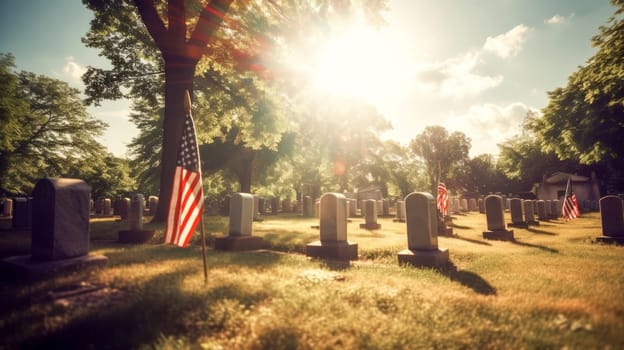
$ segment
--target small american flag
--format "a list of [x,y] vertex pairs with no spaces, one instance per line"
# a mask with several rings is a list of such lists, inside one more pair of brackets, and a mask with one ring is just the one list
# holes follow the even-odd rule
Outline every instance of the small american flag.
[[562,215],[566,222],[567,221],[577,218],[580,214],[579,212],[578,203],[576,197],[574,193],[570,193],[571,189],[570,178],[568,178],[562,209]]
[[199,221],[203,211],[203,196],[202,181],[199,156],[196,139],[194,123],[190,112],[186,112],[185,123],[180,146],[174,178],[165,232],[165,243],[169,243],[182,247],[186,247]]
[[443,182],[439,182],[437,187],[438,191],[437,202],[437,207],[440,212],[442,215],[444,217],[448,215],[448,194],[447,189],[444,183]]

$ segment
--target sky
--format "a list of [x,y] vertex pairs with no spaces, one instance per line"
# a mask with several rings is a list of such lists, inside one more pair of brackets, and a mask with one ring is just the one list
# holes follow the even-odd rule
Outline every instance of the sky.
[[[497,155],[497,144],[519,133],[527,111],[539,111],[547,105],[549,91],[566,85],[568,76],[596,52],[589,42],[616,9],[606,0],[390,0],[384,27],[373,29],[362,23],[333,38],[312,58],[317,86],[334,94],[358,97],[374,105],[394,128],[382,136],[407,144],[427,126],[441,125],[451,132],[460,130],[472,140],[471,156],[487,153]],[[92,14],[79,0],[1,0],[0,5],[0,52],[12,52],[16,58],[16,68],[61,79],[80,89],[84,88],[79,77],[88,66],[107,67],[108,63],[96,50],[87,48],[80,41],[88,30]],[[129,120],[130,104],[126,101],[110,101],[99,107],[89,107],[89,113],[110,125],[100,140],[116,156],[127,156],[126,146],[138,131]]]

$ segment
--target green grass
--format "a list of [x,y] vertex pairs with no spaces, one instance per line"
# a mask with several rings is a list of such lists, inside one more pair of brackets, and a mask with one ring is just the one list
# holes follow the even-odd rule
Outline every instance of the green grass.
[[[342,349],[485,348],[565,348],[576,349],[624,347],[624,247],[596,244],[592,239],[601,233],[598,213],[590,213],[568,224],[558,219],[530,229],[514,229],[516,242],[487,241],[482,239],[485,222],[483,214],[471,213],[454,219],[454,237],[439,237],[439,247],[449,248],[452,265],[441,269],[423,269],[398,266],[396,252],[406,248],[405,224],[380,219],[381,230],[371,232],[358,228],[362,219],[354,218],[348,225],[349,240],[359,244],[359,260],[345,263],[309,259],[304,254],[305,244],[318,239],[317,220],[288,216],[267,216],[264,221],[254,223],[254,235],[265,237],[266,250],[235,253],[208,249],[209,282],[204,285],[199,232],[195,234],[188,249],[162,245],[162,226],[146,224],[157,232],[153,240],[145,245],[116,244],[117,231],[126,225],[112,220],[99,220],[91,222],[91,252],[109,257],[106,267],[78,272],[28,284],[3,282],[0,288],[0,348],[21,348],[198,349]],[[2,230],[0,234],[0,257],[29,253],[29,233]],[[55,300],[49,297],[49,291],[67,288],[83,282],[102,288],[90,294]],[[227,233],[227,217],[206,217],[207,242]]]

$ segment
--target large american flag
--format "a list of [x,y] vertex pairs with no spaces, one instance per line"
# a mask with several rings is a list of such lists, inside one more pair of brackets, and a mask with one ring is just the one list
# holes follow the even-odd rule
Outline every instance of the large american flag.
[[570,193],[571,189],[570,178],[568,178],[562,209],[562,215],[565,221],[568,221],[576,218],[580,215],[578,205],[577,199],[574,193]]
[[444,183],[439,181],[437,189],[438,190],[437,201],[437,207],[440,212],[442,215],[444,217],[448,215],[448,194],[447,189]]
[[186,247],[200,219],[203,209],[203,198],[202,181],[199,156],[196,139],[194,123],[190,112],[187,112],[176,166],[165,232],[165,243],[175,244],[181,247]]

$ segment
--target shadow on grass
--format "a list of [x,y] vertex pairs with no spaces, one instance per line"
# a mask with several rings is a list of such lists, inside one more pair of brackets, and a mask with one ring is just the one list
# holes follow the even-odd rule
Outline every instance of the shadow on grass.
[[528,231],[533,233],[540,234],[555,236],[558,234],[551,232],[543,230],[537,229],[535,229],[530,227],[526,229],[528,230]]
[[262,268],[272,266],[281,262],[283,257],[282,253],[273,252],[268,250],[259,250],[257,251],[231,252],[227,252],[219,258],[219,263],[225,265],[234,264],[251,268]]
[[472,243],[483,245],[491,246],[491,243],[481,240],[473,239],[465,237],[460,236],[457,234],[455,234],[451,236],[442,236],[440,237],[445,237],[458,239]]
[[91,310],[80,317],[70,320],[66,326],[47,334],[29,339],[22,343],[22,348],[27,349],[53,348],[58,349],[76,349],[99,348],[122,349],[137,348],[141,345],[154,343],[163,331],[175,329],[184,318],[185,314],[190,312],[203,302],[201,297],[185,294],[180,291],[180,287],[183,280],[190,272],[176,271],[171,273],[159,275],[137,288],[130,297],[125,299],[123,304],[113,305]]
[[518,245],[532,248],[536,248],[547,252],[555,254],[560,252],[556,249],[540,245],[523,242],[515,240],[509,242]]
[[450,263],[449,264],[439,269],[441,273],[447,276],[453,281],[459,282],[461,284],[471,289],[477,293],[484,295],[496,295],[496,289],[480,276],[474,272],[463,270],[458,270],[454,264]]
[[454,223],[452,223],[448,225],[449,227],[461,229],[472,229],[472,227],[468,226],[458,225]]

